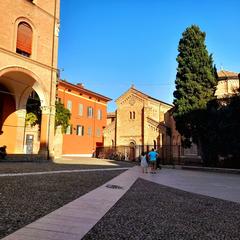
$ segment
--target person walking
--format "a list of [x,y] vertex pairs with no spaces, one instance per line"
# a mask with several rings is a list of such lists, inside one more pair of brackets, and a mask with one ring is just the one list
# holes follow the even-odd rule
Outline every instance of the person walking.
[[148,167],[148,165],[145,152],[142,152],[140,158],[141,162],[140,163],[142,168],[142,172],[144,173],[148,173],[147,169]]
[[154,173],[155,175],[156,171],[156,163],[158,155],[158,154],[152,147],[152,150],[148,153],[150,166],[151,166],[151,173]]

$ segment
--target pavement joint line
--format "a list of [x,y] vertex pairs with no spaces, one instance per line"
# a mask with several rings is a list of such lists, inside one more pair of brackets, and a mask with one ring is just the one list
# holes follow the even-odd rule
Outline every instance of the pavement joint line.
[[87,172],[104,171],[111,171],[124,170],[128,170],[131,168],[127,167],[123,167],[121,168],[111,168],[89,169],[70,170],[66,170],[52,171],[38,172],[22,173],[12,173],[0,174],[0,177],[9,177],[20,176],[39,175],[50,174],[67,173]]

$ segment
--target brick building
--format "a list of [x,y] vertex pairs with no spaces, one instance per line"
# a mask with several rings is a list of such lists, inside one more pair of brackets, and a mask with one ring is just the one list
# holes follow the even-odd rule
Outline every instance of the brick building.
[[125,147],[123,151],[124,155],[133,160],[140,154],[143,149],[147,151],[147,147],[151,148],[153,147],[158,149],[165,145],[170,144],[170,138],[166,121],[167,112],[174,106],[154,98],[138,90],[133,86],[116,100],[117,108],[116,113],[108,113],[108,124],[104,131],[104,147],[118,147],[120,152],[120,146]]
[[92,156],[97,146],[103,146],[103,129],[105,128],[107,119],[107,102],[111,100],[111,99],[100,94],[91,91],[87,89],[81,84],[75,85],[65,81],[59,81],[58,88],[58,97],[60,101],[64,104],[64,106],[70,110],[71,114],[70,124],[66,132],[63,136],[62,149],[62,154],[65,155]]
[[24,153],[24,145],[26,144],[25,133],[25,128],[26,106],[30,95],[33,91],[38,95],[41,108],[40,139],[40,147],[39,152],[44,155],[53,154],[53,146],[55,105],[55,97],[57,74],[58,31],[59,23],[59,16],[60,0],[6,0],[0,2],[0,7],[1,11],[0,16],[0,109],[0,145],[7,145],[7,153]]

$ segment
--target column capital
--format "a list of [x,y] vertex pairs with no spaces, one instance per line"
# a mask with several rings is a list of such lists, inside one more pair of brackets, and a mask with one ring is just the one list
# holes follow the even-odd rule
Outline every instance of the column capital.
[[26,111],[27,113],[26,109],[19,109],[15,111],[15,115],[16,114],[18,118],[25,118],[26,116]]
[[40,109],[41,107],[42,114],[48,115],[53,114],[51,115],[55,115],[55,106],[41,106]]

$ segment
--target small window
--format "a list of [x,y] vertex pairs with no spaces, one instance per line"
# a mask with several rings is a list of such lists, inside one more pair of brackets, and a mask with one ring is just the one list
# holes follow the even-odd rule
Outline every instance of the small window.
[[69,100],[67,102],[67,108],[71,113],[72,109],[72,102],[73,101]]
[[83,136],[84,134],[84,126],[81,125],[77,125],[77,135],[79,136]]
[[83,116],[83,104],[79,104],[78,113],[79,116]]
[[97,128],[96,131],[96,136],[99,137],[101,136],[101,132],[99,128]]
[[66,130],[66,134],[68,135],[72,134],[72,125],[68,125],[67,129]]
[[93,108],[92,107],[88,107],[87,110],[87,116],[91,118],[93,117]]
[[132,115],[133,119],[135,119],[135,112],[133,112]]
[[92,134],[92,127],[88,127],[88,135],[91,136]]
[[100,109],[98,109],[97,119],[100,120],[102,120],[102,110]]
[[156,140],[153,140],[154,144],[154,149],[156,149]]
[[132,119],[132,112],[130,112],[130,119]]
[[24,22],[20,22],[18,26],[17,33],[17,37],[16,52],[20,54],[25,56],[30,57],[30,56],[32,52],[32,36],[33,34],[31,26],[28,23]]

